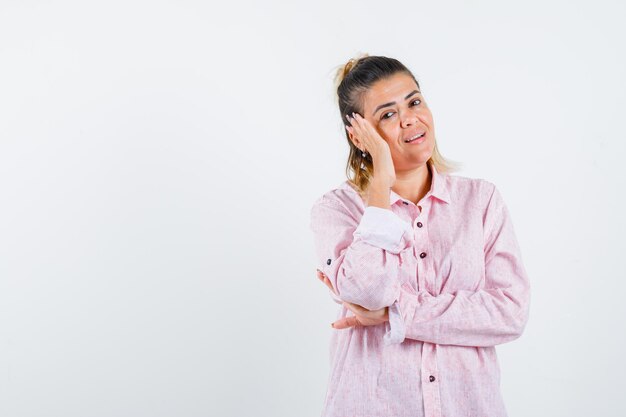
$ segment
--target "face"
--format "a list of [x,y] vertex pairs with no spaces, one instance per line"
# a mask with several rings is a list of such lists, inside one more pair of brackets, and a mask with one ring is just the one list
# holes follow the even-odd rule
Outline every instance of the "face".
[[[389,78],[379,81],[372,86],[365,95],[364,102],[363,116],[373,125],[383,139],[388,143],[396,171],[412,170],[426,163],[432,154],[434,147],[435,134],[432,114],[412,77],[403,73],[399,73]],[[423,138],[409,143],[405,141],[422,132],[426,133]]]

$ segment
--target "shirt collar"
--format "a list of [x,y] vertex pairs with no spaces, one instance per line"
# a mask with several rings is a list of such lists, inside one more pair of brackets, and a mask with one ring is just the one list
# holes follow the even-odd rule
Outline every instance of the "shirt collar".
[[[436,168],[432,163],[428,162],[427,165],[430,169],[432,177],[431,182],[431,188],[424,197],[425,198],[432,196],[449,204],[451,201],[449,193],[448,184],[444,174],[439,173]],[[392,190],[390,188],[390,206],[400,201],[407,201]],[[355,186],[351,185],[349,181],[344,181],[342,185],[343,186],[351,189],[358,193]]]
[[[436,167],[432,163],[428,162],[427,165],[430,169],[432,175],[431,186],[430,190],[428,192],[424,197],[425,198],[432,196],[445,202],[449,204],[450,202],[450,197],[447,182],[445,176],[437,171]],[[392,190],[390,190],[390,204],[392,205],[400,201],[407,201]]]

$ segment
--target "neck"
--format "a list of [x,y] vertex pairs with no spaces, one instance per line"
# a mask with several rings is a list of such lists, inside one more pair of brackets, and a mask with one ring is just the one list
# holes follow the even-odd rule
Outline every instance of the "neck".
[[431,187],[432,179],[432,175],[427,163],[410,171],[396,172],[396,179],[392,190],[402,197],[416,204],[427,194]]

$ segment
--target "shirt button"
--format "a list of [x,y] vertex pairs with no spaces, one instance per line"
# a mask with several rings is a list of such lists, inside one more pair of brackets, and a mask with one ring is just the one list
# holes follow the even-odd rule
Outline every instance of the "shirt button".
[[402,201],[403,204],[408,205],[409,203],[405,201]]
[[420,228],[424,225],[420,222],[417,222],[417,226]]
[[423,252],[419,255],[421,259],[422,257],[422,259],[426,257],[426,253],[424,252]]
[[328,264],[326,265],[330,265],[331,263],[331,259],[328,259],[326,263]]
[[430,383],[431,382],[435,381],[435,378],[432,374],[429,378]]

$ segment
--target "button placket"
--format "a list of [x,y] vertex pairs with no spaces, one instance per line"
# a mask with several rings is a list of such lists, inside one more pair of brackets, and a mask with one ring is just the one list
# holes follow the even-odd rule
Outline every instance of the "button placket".
[[[415,227],[420,228],[422,228],[423,227],[423,223],[417,219],[420,218],[423,212],[420,212],[414,221],[414,230],[415,228]],[[423,259],[427,256],[427,252],[425,250],[421,250],[419,254],[420,258]],[[422,235],[426,235],[426,233],[422,233]],[[419,241],[424,241],[423,239]],[[422,231],[425,232],[425,229]]]
[[[413,222],[414,235],[415,235],[414,255],[418,257],[417,261],[417,276],[418,290],[425,290],[430,292],[430,286],[428,281],[429,271],[428,260],[427,258],[429,250],[428,233],[424,222],[420,221],[426,219],[426,212],[422,206],[422,210],[417,215]],[[417,206],[418,210],[421,206]]]
[[437,362],[437,345],[425,341],[422,346],[422,368],[421,373],[423,384],[423,396],[425,411],[426,416],[441,417],[442,413],[438,379],[439,376]]

